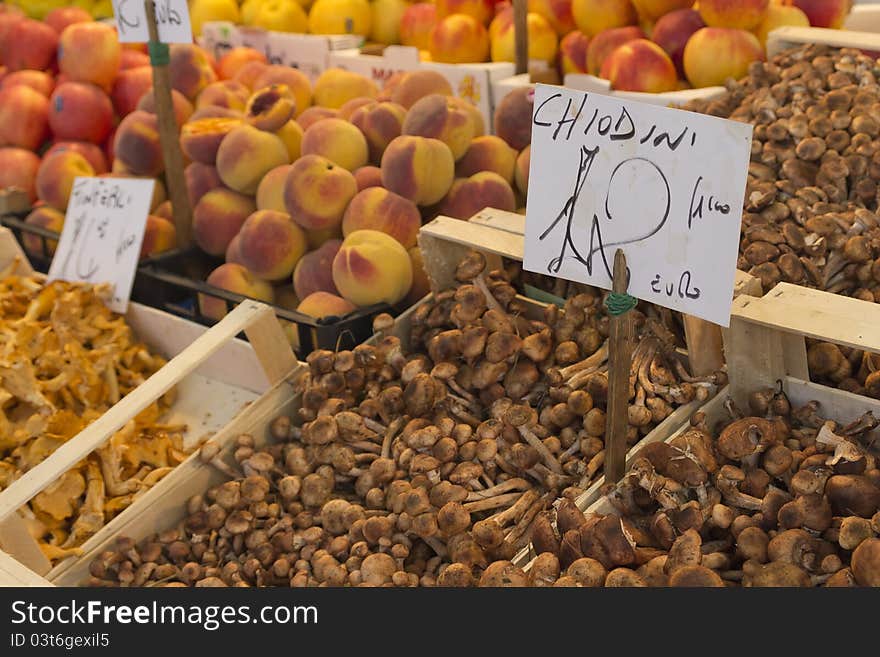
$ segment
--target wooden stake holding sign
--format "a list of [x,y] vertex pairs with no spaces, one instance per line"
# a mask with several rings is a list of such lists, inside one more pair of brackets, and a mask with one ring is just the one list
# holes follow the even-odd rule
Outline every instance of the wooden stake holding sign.
[[528,0],[513,0],[513,10],[515,45],[515,72],[517,75],[528,73],[528,33],[527,26],[528,4]]
[[[630,312],[637,298],[676,310],[693,317],[727,327],[733,294],[743,198],[750,155],[752,127],[743,123],[542,84],[535,88],[524,262],[524,269],[614,290],[605,301],[611,321],[605,469],[607,481],[617,481],[624,471],[633,336]],[[699,350],[706,343],[693,334],[697,321],[689,326],[688,343]]]

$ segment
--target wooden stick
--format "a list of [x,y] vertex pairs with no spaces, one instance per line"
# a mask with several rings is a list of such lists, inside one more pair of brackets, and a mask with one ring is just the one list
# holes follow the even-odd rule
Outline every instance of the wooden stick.
[[[167,65],[151,61],[153,73],[153,88],[163,160],[165,165],[165,179],[172,207],[178,247],[186,246],[191,240],[192,213],[185,185],[183,159],[179,144],[179,132],[173,107],[170,78]],[[150,40],[155,43],[159,42],[154,0],[145,0],[144,4]]]
[[513,0],[514,27],[515,35],[515,71],[516,75],[528,73],[528,44],[527,21],[528,4],[526,0]]
[[717,371],[723,366],[724,360],[721,327],[716,324],[684,313],[683,318],[691,374],[695,376],[705,376]]
[[[610,317],[609,358],[609,380],[605,443],[605,476],[607,482],[616,483],[624,475],[627,446],[626,438],[628,423],[629,376],[632,357],[632,329],[631,310],[622,314]],[[625,293],[628,287],[626,259],[622,250],[617,248],[614,261],[612,292],[620,294]]]

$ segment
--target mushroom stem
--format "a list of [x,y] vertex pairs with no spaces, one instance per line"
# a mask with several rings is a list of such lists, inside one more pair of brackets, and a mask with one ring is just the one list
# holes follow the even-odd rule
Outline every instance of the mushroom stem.
[[522,514],[526,512],[530,505],[534,503],[538,498],[538,492],[533,489],[524,492],[514,504],[507,509],[492,516],[491,519],[495,520],[501,527],[512,521],[516,521]]
[[598,452],[588,463],[579,483],[579,487],[582,488],[586,487],[592,480],[599,469],[604,464],[605,450],[603,449]]
[[605,362],[608,358],[608,341],[606,340],[593,354],[578,362],[560,369],[559,372],[563,380],[568,380],[575,374],[584,370],[597,368]]
[[467,512],[472,513],[489,510],[496,508],[507,507],[514,503],[525,494],[521,492],[514,492],[512,493],[502,494],[472,502],[464,504],[463,507]]
[[406,420],[402,416],[394,419],[389,425],[385,432],[380,452],[382,458],[389,458],[391,451],[391,445],[393,440],[403,427]]
[[487,305],[490,309],[494,309],[500,312],[505,313],[504,309],[491,292],[486,283],[482,273],[480,273],[473,279],[473,283],[485,296]]
[[515,491],[525,491],[531,488],[531,484],[523,478],[514,478],[482,491],[476,491],[469,493],[465,501],[470,502],[486,499],[500,494]]
[[550,470],[557,474],[563,474],[562,466],[540,439],[524,425],[520,425],[518,430],[523,439],[538,452],[542,460]]

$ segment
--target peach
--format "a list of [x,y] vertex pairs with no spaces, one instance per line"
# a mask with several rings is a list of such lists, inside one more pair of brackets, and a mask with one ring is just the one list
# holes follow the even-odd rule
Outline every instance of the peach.
[[[31,226],[59,233],[62,231],[65,219],[64,213],[47,205],[41,205],[30,212],[25,219],[25,223]],[[27,253],[37,257],[50,256],[54,254],[57,246],[57,240],[46,239],[45,243],[41,236],[24,232],[22,232],[22,246]]]
[[276,281],[290,277],[298,261],[306,251],[306,237],[303,231],[286,213],[269,210],[257,210],[246,219],[238,235],[238,256],[244,266],[257,276],[265,280]]
[[245,221],[256,209],[253,198],[220,186],[204,194],[193,209],[193,236],[197,245],[208,254],[218,256],[224,255],[230,242],[239,232]]
[[472,126],[474,137],[482,136],[485,132],[485,122],[482,113],[479,108],[470,101],[464,98],[453,96],[448,98],[449,103],[465,111],[469,116]]
[[468,177],[482,171],[491,171],[497,173],[509,183],[513,183],[517,152],[502,139],[496,136],[481,136],[474,139],[463,157],[456,163],[456,175],[460,177]]
[[252,89],[255,88],[255,81],[269,68],[268,64],[261,61],[251,61],[243,64],[237,71],[233,79],[242,83]]
[[448,146],[440,140],[425,137],[402,135],[391,142],[383,155],[381,165],[383,186],[421,206],[427,206],[438,202],[445,196],[452,184],[454,176],[454,159]]
[[103,23],[97,22],[77,23],[70,26],[60,35],[57,50],[59,71],[73,81],[88,82],[109,90],[119,70],[121,47],[115,29]]
[[84,23],[93,21],[92,15],[80,6],[66,6],[53,9],[44,17],[44,22],[50,26],[60,35],[67,27],[76,23]]
[[489,171],[483,171],[466,178],[457,178],[440,206],[440,213],[457,219],[468,220],[486,207],[513,212],[516,208],[516,204],[513,191],[509,183],[496,173]]
[[236,191],[247,194],[254,194],[261,180],[266,173],[277,166],[289,163],[287,149],[279,137],[272,133],[263,131],[249,125],[241,125],[230,131],[223,139],[217,151],[216,166],[221,179],[225,185]]
[[640,15],[644,20],[651,21],[657,21],[662,17],[672,12],[685,9],[691,9],[695,3],[695,0],[631,0]]
[[195,161],[187,166],[184,171],[184,177],[189,201],[192,207],[195,207],[203,196],[208,192],[217,188],[222,187],[222,182],[214,166]]
[[304,33],[308,31],[308,19],[306,13],[299,3],[286,0],[261,0],[249,25],[267,30],[278,32],[299,33]]
[[336,225],[324,229],[312,230],[306,231],[307,240],[309,249],[313,250],[317,249],[330,240],[342,240],[341,225]]
[[416,245],[418,232],[421,225],[421,216],[417,207],[412,201],[381,187],[370,187],[360,192],[352,199],[343,216],[342,227],[343,236],[347,236],[357,230],[368,229],[380,231],[393,237],[407,249]]
[[735,29],[706,27],[696,32],[687,43],[683,57],[684,68],[688,80],[694,88],[723,85],[726,79],[731,78],[739,79],[747,74],[750,63],[763,58],[763,49],[755,36],[749,32]]
[[489,23],[495,12],[495,5],[494,0],[436,0],[436,15],[439,20],[454,14],[461,14],[470,16],[484,24]]
[[311,294],[302,300],[297,307],[297,311],[311,317],[318,319],[325,319],[333,317],[343,317],[356,309],[356,306],[350,302],[336,295],[327,292],[319,291]]
[[224,258],[227,263],[233,263],[242,265],[239,247],[240,243],[240,234],[237,234],[230,242],[226,250]]
[[357,185],[358,191],[373,187],[382,187],[382,173],[380,168],[376,166],[363,166],[353,172]]
[[116,133],[114,145],[115,157],[125,165],[130,172],[136,175],[151,176],[157,176],[162,173],[164,169],[157,117],[142,110],[137,110],[123,119],[119,125]]
[[[159,206],[167,200],[167,191],[161,177],[154,180],[153,194],[150,205],[150,212],[154,212]],[[112,175],[107,177],[113,177]]]
[[296,101],[290,88],[283,84],[276,83],[259,89],[248,98],[245,110],[245,122],[261,130],[272,132],[277,131],[293,118],[296,110]]
[[0,91],[0,143],[36,151],[48,137],[49,130],[50,102],[44,95],[28,86],[16,85]]
[[328,118],[314,124],[304,132],[302,143],[302,155],[312,154],[321,156],[342,167],[351,171],[367,164],[369,157],[367,140],[358,128],[349,122],[336,118]]
[[245,65],[250,62],[256,62],[269,64],[265,54],[255,49],[247,47],[235,47],[223,54],[218,63],[218,71],[220,78],[230,80],[235,78]]
[[708,27],[718,27],[748,30],[756,28],[762,21],[770,4],[770,0],[700,0],[698,7],[702,18]]
[[601,76],[610,81],[612,88],[616,90],[652,93],[661,93],[676,90],[678,83],[677,71],[669,55],[658,45],[646,39],[639,39],[620,46],[609,55],[602,67]]
[[86,159],[98,175],[108,172],[108,166],[106,156],[100,147],[94,144],[88,142],[70,141],[61,141],[55,143],[45,152],[44,158],[56,152],[70,150],[78,153]]
[[478,21],[470,16],[459,14],[454,14],[439,20],[430,33],[429,40],[429,50],[432,61],[447,63],[476,63],[486,61],[489,51],[489,37],[486,28]]
[[43,159],[37,171],[35,182],[35,186],[37,197],[49,205],[59,210],[66,210],[75,177],[90,177],[96,174],[85,158],[73,151],[62,151]]
[[[256,277],[244,267],[239,264],[225,263],[210,273],[207,279],[208,284],[224,290],[271,304],[274,300],[274,294],[272,286]],[[200,312],[205,316],[219,321],[228,313],[227,302],[221,298],[204,295],[199,295],[199,302]]]
[[559,43],[560,61],[561,72],[563,76],[570,73],[583,74],[587,73],[587,55],[590,39],[580,31],[576,30],[567,34]]
[[432,94],[421,99],[410,108],[403,123],[402,134],[439,139],[449,147],[455,160],[461,159],[474,137],[473,124],[468,113],[455,103],[450,102],[449,98],[438,94]]
[[200,108],[208,106],[223,107],[239,111],[244,109],[250,95],[250,90],[243,84],[234,80],[224,80],[211,83],[200,92],[196,100],[195,107]]
[[141,259],[170,250],[176,245],[176,230],[174,225],[171,220],[151,214],[147,218],[144,236],[141,247],[140,256]]
[[[173,109],[178,127],[182,126],[191,119],[195,111],[191,102],[182,94],[179,91],[171,89]],[[136,108],[156,115],[155,98],[152,88],[141,97]]]
[[783,5],[796,7],[806,14],[812,26],[837,29],[841,28],[852,7],[852,0],[782,0]]
[[414,305],[424,297],[431,292],[431,285],[430,280],[424,268],[423,255],[420,248],[417,246],[408,250],[408,254],[410,258],[413,278],[410,289],[403,301],[403,305],[408,306]]
[[588,44],[586,64],[588,73],[595,76],[599,76],[603,64],[608,55],[621,45],[633,40],[647,38],[646,33],[640,28],[634,25],[606,30],[593,37]]
[[403,45],[416,47],[420,50],[427,50],[429,46],[429,35],[437,20],[436,5],[430,2],[413,3],[405,10],[400,22],[400,40]]
[[243,120],[243,113],[232,109],[212,106],[208,106],[194,110],[188,121],[195,121],[208,118],[217,118],[234,119],[240,122]]
[[170,49],[170,59],[168,67],[172,88],[178,90],[190,101],[194,101],[200,92],[209,84],[216,81],[217,77],[207,53],[199,47],[193,44],[171,44]]
[[35,180],[41,161],[39,156],[29,150],[15,147],[2,147],[0,151],[0,190],[5,190],[11,188],[17,188],[27,193],[32,204],[36,199]]
[[[557,34],[550,24],[540,15],[536,13],[529,12],[527,16],[528,56],[530,60],[542,60],[548,62],[555,60],[557,50]],[[493,62],[515,61],[515,36],[512,7],[508,7],[497,14],[490,27],[491,51],[491,58]]]
[[180,145],[183,152],[190,160],[211,165],[215,164],[218,149],[224,138],[234,129],[242,125],[241,120],[226,118],[204,118],[190,121],[182,126],[180,137]]
[[0,90],[8,88],[19,84],[27,86],[37,91],[48,98],[51,94],[55,85],[55,81],[51,74],[42,71],[28,70],[22,70],[13,72],[5,76],[0,84]]
[[3,44],[2,52],[3,63],[10,72],[24,69],[39,70],[48,70],[54,62],[58,43],[58,35],[52,27],[40,21],[15,17],[11,20],[7,19],[11,28]]
[[275,133],[283,142],[288,153],[289,161],[294,162],[301,154],[302,141],[304,133],[302,127],[298,124],[296,120],[291,119],[280,128]]
[[338,117],[338,111],[334,109],[315,106],[308,108],[301,114],[296,119],[303,131],[307,130],[310,126],[319,121],[326,118],[334,118]]
[[352,232],[345,238],[334,259],[332,267],[333,280],[342,297],[358,306],[368,306],[380,303],[395,304],[402,300],[409,291],[412,281],[412,264],[405,248],[394,238],[380,231],[364,229]]
[[119,116],[125,116],[135,110],[144,94],[152,90],[152,67],[148,65],[136,68],[121,71],[113,84],[111,95],[113,106]]
[[273,65],[267,67],[258,75],[254,78],[251,87],[255,91],[275,84],[286,85],[293,95],[296,104],[295,111],[297,116],[311,106],[313,101],[312,94],[312,86],[308,77],[296,69],[284,66]]
[[517,189],[526,198],[528,191],[528,187],[530,163],[530,146],[526,146],[517,157],[514,177]]
[[551,26],[560,38],[577,29],[572,13],[572,0],[529,0],[528,5],[528,11],[536,13],[545,19]]
[[427,95],[438,94],[445,96],[453,96],[453,90],[448,80],[437,71],[424,69],[404,73],[392,91],[391,100],[405,108],[408,109],[419,100]]
[[360,97],[349,100],[338,109],[338,118],[343,119],[347,121],[351,120],[352,115],[360,108],[377,103],[376,99],[369,97]]
[[638,15],[630,0],[572,0],[572,13],[574,21],[578,29],[588,36],[592,37],[608,29],[632,25],[638,23]]
[[325,229],[337,226],[341,223],[345,208],[357,192],[357,185],[351,172],[318,155],[304,155],[291,165],[285,185],[284,199],[287,210],[295,222],[307,230]]
[[364,97],[375,98],[378,94],[378,89],[373,81],[361,75],[340,68],[331,68],[323,72],[314,84],[314,103],[320,106],[335,109],[342,107],[348,101],[358,97]]
[[392,100],[392,94],[406,75],[407,75],[407,71],[396,71],[386,78],[383,86],[376,98],[377,101],[383,102]]
[[771,3],[761,23],[754,29],[754,33],[762,44],[766,43],[768,35],[771,31],[780,27],[790,26],[801,27],[810,27],[810,19],[802,10],[794,6],[784,6]]
[[153,215],[160,218],[165,219],[169,221],[173,221],[173,208],[172,204],[170,200],[166,200],[157,206],[151,213]]
[[284,200],[284,192],[286,180],[292,165],[286,164],[274,168],[267,173],[260,182],[256,194],[256,206],[258,210],[274,210],[272,211],[287,213],[286,206]]
[[364,106],[356,110],[351,117],[351,123],[359,129],[366,139],[368,147],[370,161],[377,163],[381,161],[382,155],[390,142],[401,134],[403,125],[406,115],[406,109],[402,106],[392,102],[382,102]]
[[113,125],[113,107],[110,98],[98,87],[89,83],[65,82],[56,87],[49,101],[49,112],[48,116],[49,126],[56,139],[89,141],[97,144],[103,142],[109,134]]
[[514,90],[503,97],[496,107],[494,118],[495,134],[502,138],[510,146],[518,151],[530,144],[532,116],[534,102],[533,91],[532,87],[523,87]]
[[687,42],[694,33],[706,26],[697,10],[690,9],[680,9],[669,13],[660,18],[655,25],[652,34],[652,40],[659,45],[670,57],[675,65],[680,77],[684,77],[683,54]]
[[128,49],[123,49],[120,54],[120,71],[143,66],[151,66],[149,56],[145,53]]
[[331,239],[324,243],[318,248],[303,255],[295,267],[293,274],[293,287],[297,297],[303,299],[316,292],[325,292],[335,295],[339,294],[333,281],[332,272],[332,263],[343,241],[336,239]]

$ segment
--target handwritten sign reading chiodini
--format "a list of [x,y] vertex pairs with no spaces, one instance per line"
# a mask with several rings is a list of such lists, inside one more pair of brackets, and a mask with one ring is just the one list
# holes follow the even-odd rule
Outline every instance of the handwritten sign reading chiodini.
[[535,86],[524,267],[529,270],[610,289],[615,249],[622,248],[627,258],[630,295],[728,326],[740,231],[741,212],[750,155],[752,126],[727,120],[548,85]]
[[122,313],[126,311],[140,252],[153,193],[154,181],[142,179],[100,178],[77,177],[74,182],[61,235],[48,275],[50,280],[80,281],[94,284],[109,283],[112,287],[112,295],[108,305],[113,311]]
[[[155,13],[159,40],[163,43],[192,43],[193,37],[188,5],[185,0],[155,0]],[[144,0],[111,0],[120,43],[147,43],[149,38]]]

